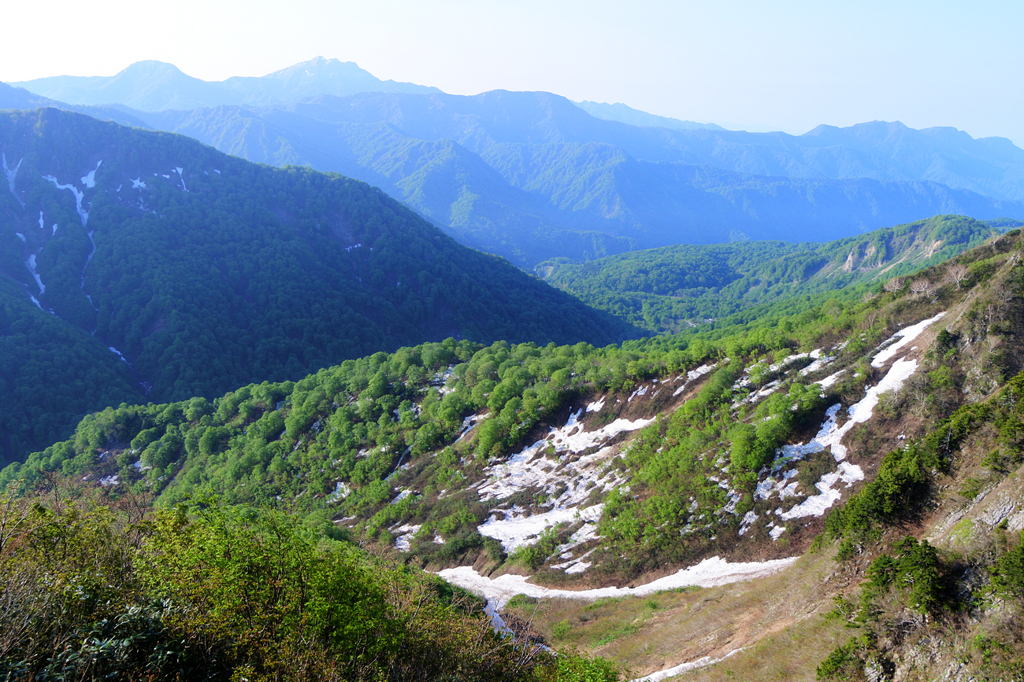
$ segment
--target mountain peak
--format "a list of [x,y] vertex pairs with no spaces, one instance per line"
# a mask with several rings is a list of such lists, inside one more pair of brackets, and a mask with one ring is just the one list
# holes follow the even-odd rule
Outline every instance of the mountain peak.
[[143,60],[133,63],[118,73],[114,77],[118,77],[127,75],[138,76],[150,76],[158,74],[169,74],[190,77],[172,64],[156,60]]

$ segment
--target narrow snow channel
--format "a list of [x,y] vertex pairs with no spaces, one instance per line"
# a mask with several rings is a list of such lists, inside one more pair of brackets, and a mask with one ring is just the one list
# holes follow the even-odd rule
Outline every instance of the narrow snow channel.
[[15,182],[16,176],[23,160],[23,158],[19,160],[14,169],[10,169],[8,166],[5,154],[1,154],[0,158],[2,158],[2,165],[8,184],[10,191],[23,209],[25,208],[25,204],[17,194],[15,188]]
[[181,182],[183,191],[188,192],[187,188],[185,185],[183,178],[183,167],[175,167],[172,171],[177,173]]
[[684,672],[706,667],[720,662],[744,650],[744,648],[738,648],[719,658],[715,659],[707,656],[660,671],[656,672],[644,677],[636,679],[630,682],[659,682],[665,679],[676,676]]
[[686,378],[682,386],[678,387],[673,394],[673,397],[676,397],[683,393],[689,384],[695,380],[705,375],[717,366],[717,364],[707,364],[690,371],[686,374]]
[[481,595],[494,602],[495,608],[502,609],[511,597],[521,593],[536,598],[564,598],[589,600],[608,597],[641,596],[682,587],[713,587],[770,575],[780,571],[796,561],[797,557],[760,562],[732,563],[715,556],[674,574],[634,588],[609,587],[575,591],[571,590],[547,588],[526,582],[528,577],[506,574],[493,579],[482,576],[471,567],[464,566],[442,570],[437,574],[453,584]]
[[39,294],[42,295],[45,291],[45,286],[36,270],[36,258],[37,254],[31,254],[26,261],[26,266],[39,287]]
[[52,182],[57,189],[66,189],[74,194],[76,201],[76,210],[80,217],[83,226],[87,225],[89,214],[83,207],[84,193],[72,184],[60,184],[56,177],[48,175],[42,179]]

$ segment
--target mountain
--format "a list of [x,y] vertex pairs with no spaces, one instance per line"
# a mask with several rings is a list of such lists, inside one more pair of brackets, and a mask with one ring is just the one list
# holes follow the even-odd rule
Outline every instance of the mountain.
[[539,264],[535,271],[548,282],[575,295],[589,305],[612,313],[631,323],[657,332],[676,331],[730,315],[748,308],[798,294],[806,295],[842,289],[856,284],[897,277],[946,260],[972,248],[1002,232],[986,224],[964,216],[936,216],[932,218],[827,243],[747,242],[703,246],[681,245],[621,254],[583,263],[572,263],[562,258]]
[[725,130],[720,126],[709,123],[699,123],[667,117],[652,114],[632,108],[622,103],[611,104],[588,101],[574,102],[577,106],[596,118],[620,122],[636,126],[652,126],[684,130],[694,129]]
[[[77,395],[78,415],[110,404],[109,395],[163,401],[218,394],[249,381],[295,378],[342,360],[449,336],[480,341],[592,342],[603,346],[641,333],[523,273],[501,259],[466,249],[375,188],[347,178],[296,168],[280,170],[230,157],[183,136],[132,129],[55,109],[0,114],[0,149],[7,183],[0,194],[0,266],[8,315],[4,342],[21,349],[9,357],[31,357],[35,347],[51,349],[50,363],[14,366],[3,377],[0,433],[23,446],[41,443],[52,431],[40,420],[22,418],[55,396]],[[96,348],[107,348],[104,372],[119,377],[107,390],[83,386],[82,377],[57,375],[58,337],[84,344],[75,357],[94,357]],[[31,385],[50,385],[32,401],[13,402]],[[136,389],[125,392],[122,358]],[[67,330],[55,337],[51,330],[58,322]]]
[[209,82],[186,75],[173,65],[157,61],[136,62],[112,77],[89,77],[55,76],[11,84],[42,96],[75,105],[94,105],[117,104],[146,112],[170,110],[183,110],[232,104],[272,105],[290,103],[310,96],[327,94],[341,96],[362,92],[387,92],[420,93],[441,92],[435,88],[391,81],[381,81],[353,63],[318,57],[261,77],[234,77],[218,82]]
[[171,65],[153,62],[135,64],[113,78],[48,80],[24,84],[38,92],[74,102],[109,102],[149,110],[128,112],[150,127],[189,135],[229,153],[272,165],[307,165],[322,171],[339,172],[379,186],[468,245],[502,255],[526,269],[555,256],[584,261],[618,253],[673,244],[775,239],[794,242],[841,238],[930,215],[958,213],[982,219],[1024,216],[1024,152],[1002,138],[975,139],[952,128],[911,129],[899,123],[874,122],[843,128],[821,126],[806,134],[756,133],[672,124],[619,105],[577,104],[551,93],[494,91],[468,97],[447,95],[434,89],[380,81],[352,64],[318,58],[260,78],[233,78],[213,84],[186,76]]
[[33,109],[43,107],[51,107],[74,111],[102,120],[113,121],[122,125],[143,128],[149,128],[148,124],[134,115],[131,111],[119,106],[80,106],[70,105],[33,94],[27,90],[0,83],[0,110],[8,109],[13,110]]
[[[939,213],[960,213],[982,218],[1024,215],[1024,203],[997,200],[923,180],[838,179],[771,177],[693,165],[679,159],[699,158],[688,150],[687,131],[637,127],[593,118],[566,99],[545,93],[514,93],[498,91],[475,96],[362,94],[346,98],[318,97],[283,108],[223,108],[147,115],[150,126],[191,135],[230,153],[264,163],[305,165],[343,173],[379,185],[469,245],[503,255],[524,268],[556,255],[584,261],[615,253],[672,244],[774,239],[790,241],[834,239]],[[720,134],[715,131],[698,131],[700,136]],[[742,132],[742,139],[762,139]]]
[[[451,339],[352,360],[296,381],[247,385],[216,399],[120,407],[86,417],[70,438],[3,470],[0,481],[27,488],[62,474],[113,500],[143,491],[157,499],[157,541],[168,543],[167,586],[188,585],[185,595],[217,593],[224,579],[225,544],[277,505],[292,514],[290,526],[357,540],[378,555],[404,564],[411,581],[421,567],[486,598],[496,627],[519,642],[577,649],[614,660],[638,675],[687,673],[703,679],[1012,679],[1024,660],[1018,625],[1024,610],[1024,501],[1021,497],[1024,366],[1024,272],[1022,231],[1015,230],[944,262],[889,280],[774,301],[705,329],[606,347],[481,344]],[[244,557],[268,556],[294,533],[281,530]],[[181,616],[155,614],[147,624],[152,633]],[[226,539],[205,543],[204,522]],[[213,608],[200,603],[189,618]]]

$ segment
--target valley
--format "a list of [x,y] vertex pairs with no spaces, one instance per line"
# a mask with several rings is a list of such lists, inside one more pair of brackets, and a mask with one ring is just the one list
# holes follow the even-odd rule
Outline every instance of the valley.
[[496,680],[543,682],[700,680],[1010,680],[1024,676],[1024,502],[1020,479],[1024,465],[1024,222],[1023,153],[1006,140],[879,122],[793,134],[742,132],[541,92],[488,91],[472,97],[375,77],[351,63],[319,58],[259,77],[203,81],[162,62],[139,62],[111,78],[54,77],[0,87],[0,237],[0,671],[7,679]]

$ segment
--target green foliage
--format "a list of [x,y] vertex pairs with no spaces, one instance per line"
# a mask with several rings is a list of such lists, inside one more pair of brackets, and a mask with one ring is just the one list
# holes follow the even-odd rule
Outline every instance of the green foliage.
[[549,556],[553,554],[559,543],[559,526],[552,526],[543,531],[535,542],[518,546],[509,556],[509,562],[517,563],[532,570],[539,568]]
[[992,583],[997,593],[1016,600],[1018,604],[1024,606],[1024,540],[1022,536],[1014,548],[1001,555],[992,568]]
[[863,620],[871,617],[874,600],[891,589],[905,590],[907,606],[920,613],[934,613],[942,606],[944,586],[940,576],[941,566],[937,550],[926,541],[919,542],[914,538],[909,536],[893,545],[897,555],[883,554],[873,561],[867,571],[868,581],[861,594],[861,612],[858,618]]
[[540,680],[547,682],[615,682],[622,679],[628,679],[628,675],[612,662],[597,656],[592,656],[574,649],[560,651],[554,661],[540,676]]
[[[451,336],[489,343],[494,340],[607,344],[643,334],[522,272],[501,259],[463,247],[405,207],[364,183],[299,167],[277,169],[226,156],[185,137],[121,127],[65,111],[46,109],[0,116],[0,139],[8,140],[5,155],[24,157],[16,190],[26,201],[24,209],[8,191],[0,205],[0,271],[6,276],[0,292],[0,454],[6,461],[65,437],[85,413],[124,403],[181,401],[199,395],[209,399],[253,381],[282,382],[348,359]],[[95,169],[95,187],[84,190],[88,215],[79,215],[72,192],[56,188],[44,175],[68,182]],[[42,292],[24,263],[37,256],[37,272],[46,288]]]
[[[821,294],[876,280],[880,271],[889,279],[948,259],[978,245],[998,232],[988,225],[962,216],[940,216],[823,244],[789,244],[781,242],[745,242],[709,245],[679,245],[615,255],[583,263],[570,263],[561,258],[538,265],[536,271],[545,273],[546,280],[576,295],[585,302],[654,332],[680,332],[692,324],[723,318],[759,304],[794,295]],[[943,245],[937,252],[932,247],[937,241]]]
[[512,680],[547,679],[554,663],[543,657],[532,662],[515,640],[497,635],[476,603],[436,578],[376,560],[349,545],[316,536],[298,524],[296,518],[249,508],[213,506],[169,509],[141,524],[109,509],[59,498],[48,506],[43,499],[3,500],[3,528],[17,530],[0,549],[0,669],[7,679],[120,679],[189,680],[270,679],[364,680],[445,679]]
[[871,644],[870,639],[866,636],[852,637],[848,642],[831,652],[828,656],[816,669],[816,679],[820,680],[833,679],[850,679],[855,671],[859,670],[863,665],[863,654]]

